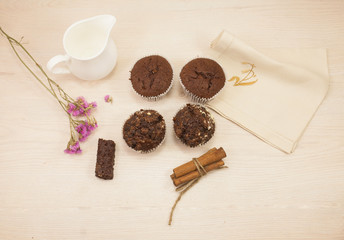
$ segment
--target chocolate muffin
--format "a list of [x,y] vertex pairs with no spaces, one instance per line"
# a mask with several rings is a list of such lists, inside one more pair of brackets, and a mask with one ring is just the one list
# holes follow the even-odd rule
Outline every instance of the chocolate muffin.
[[156,55],[151,55],[138,60],[131,71],[130,79],[134,90],[141,96],[150,100],[156,100],[168,92],[172,86],[173,71],[171,66],[168,61],[164,58],[160,56]]
[[188,146],[193,147],[199,146],[204,144],[210,140],[214,134],[215,130],[215,124],[214,120],[210,114],[203,106],[196,104],[188,104],[178,111],[178,112],[173,119],[174,125],[174,130],[176,135],[182,142]]
[[165,121],[161,115],[157,111],[153,110],[142,110],[133,113],[130,117],[125,123],[123,127],[123,137],[128,146],[133,149],[140,152],[149,152],[154,150],[161,144],[165,137],[166,130],[166,126]]
[[191,96],[193,100],[203,103],[208,101],[215,97],[218,92],[224,87],[225,83],[225,76],[224,72],[222,68],[218,63],[213,60],[205,58],[196,58],[185,65],[182,69],[180,73],[180,78],[181,84],[186,93]]

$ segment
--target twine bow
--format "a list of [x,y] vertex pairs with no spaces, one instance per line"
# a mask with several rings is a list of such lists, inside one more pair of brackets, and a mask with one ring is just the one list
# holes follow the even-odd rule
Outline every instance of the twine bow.
[[[176,192],[180,192],[178,197],[175,201],[174,205],[172,206],[169,219],[169,223],[167,224],[171,225],[173,217],[174,209],[175,211],[176,206],[181,199],[184,194],[193,186],[204,176],[208,173],[207,172],[204,167],[200,163],[197,158],[193,158],[192,160],[195,165],[200,176],[188,182],[183,185],[176,188]],[[216,169],[227,168],[227,166],[226,166],[222,166]]]

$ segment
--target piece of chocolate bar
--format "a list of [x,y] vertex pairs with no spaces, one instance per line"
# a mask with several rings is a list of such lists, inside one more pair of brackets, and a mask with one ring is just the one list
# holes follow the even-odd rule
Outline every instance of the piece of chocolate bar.
[[98,139],[97,161],[96,164],[95,175],[100,178],[108,180],[109,179],[113,179],[114,162],[115,154],[115,145],[114,141],[110,140]]

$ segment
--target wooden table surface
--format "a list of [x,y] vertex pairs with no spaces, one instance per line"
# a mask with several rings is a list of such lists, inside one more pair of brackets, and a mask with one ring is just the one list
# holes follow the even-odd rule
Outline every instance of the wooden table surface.
[[[82,146],[82,155],[68,155],[63,152],[69,138],[68,118],[53,98],[24,68],[14,54],[5,38],[0,37],[0,240],[40,239],[198,239],[344,239],[344,6],[343,0],[314,1],[298,0],[293,1],[273,0],[230,1],[224,0],[133,1],[29,0],[0,0],[0,27],[18,39],[24,35],[25,46],[44,67],[52,56],[63,53],[62,36],[67,27],[78,20],[104,13],[116,15],[117,22],[111,34],[118,48],[119,58],[115,69],[107,78],[97,81],[83,81],[69,75],[50,75],[73,97],[82,96],[99,103],[95,114],[99,127]],[[217,133],[207,145],[194,149],[188,149],[173,136],[171,120],[176,111],[189,100],[183,93],[177,80],[182,66],[189,60],[201,54],[222,29],[227,29],[257,49],[276,48],[327,48],[330,78],[330,88],[327,96],[303,136],[295,152],[289,156],[268,145],[234,124],[216,115]],[[134,93],[128,80],[129,71],[137,59],[150,54],[159,54],[167,58],[173,66],[175,82],[171,92],[159,102],[147,102]],[[229,153],[225,161],[229,168],[209,174],[185,195],[177,207],[172,227],[167,225],[170,209],[177,196],[169,176],[173,168],[215,146],[224,148]],[[167,138],[163,145],[153,153],[143,155],[130,150],[122,139],[121,128],[129,114],[142,108],[157,109],[167,120]],[[112,139],[117,143],[115,175],[113,181],[103,181],[94,176],[98,138]],[[105,103],[103,97],[107,94],[113,95],[114,104]]]

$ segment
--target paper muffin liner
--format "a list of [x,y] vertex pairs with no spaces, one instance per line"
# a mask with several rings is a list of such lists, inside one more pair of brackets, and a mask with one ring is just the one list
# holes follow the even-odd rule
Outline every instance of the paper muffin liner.
[[[144,96],[136,91],[133,86],[133,84],[131,80],[130,80],[133,91],[138,95],[143,98],[149,101],[153,101],[152,102],[156,101],[160,99],[168,93],[171,89],[173,85],[174,77],[173,68],[171,63],[164,57],[158,54],[153,54],[151,55],[147,55],[137,60],[136,61],[132,66],[131,69],[132,70],[135,65],[140,59],[151,56],[159,56],[164,58],[170,65],[172,69],[172,77],[171,82],[169,86],[166,91],[156,96]],[[129,79],[131,78],[131,70],[130,72]]]
[[[225,83],[223,87],[213,96],[210,98],[208,98],[200,97],[194,94],[187,89],[183,83],[181,78],[180,77],[180,72],[179,75],[179,80],[181,87],[182,85],[183,90],[187,96],[191,98],[191,100],[197,103],[199,103],[203,104],[208,102],[215,98],[223,89],[226,83],[226,79],[225,78]],[[219,64],[222,69],[224,69],[223,68],[220,63],[219,63],[215,60],[209,57],[205,56],[199,56],[196,58],[194,58],[190,60],[185,63],[180,71],[181,72],[184,66],[190,62],[191,61],[200,58],[204,58],[209,59],[214,61],[218,64]]]
[[124,122],[122,126],[122,137],[127,146],[132,150],[136,152],[142,153],[143,154],[150,153],[154,151],[161,146],[164,142],[166,138],[166,131],[167,133],[166,126],[166,121],[161,114],[157,111],[153,109],[141,109],[144,111],[154,111],[160,114],[162,117],[164,121],[165,125],[165,133],[163,138],[159,144],[155,147],[151,149],[144,151],[146,150],[137,150],[133,148],[128,145],[124,138],[123,133],[125,122],[133,116],[136,112],[141,111],[141,110],[136,111],[129,116]]
[[[172,123],[174,135],[178,140],[186,146],[192,148],[196,148],[200,146],[205,145],[207,143],[214,137],[216,129],[216,123],[211,113],[207,110],[206,106],[203,105],[198,103],[187,103],[180,108],[179,109],[176,113],[172,119]],[[214,124],[214,128],[215,128],[214,132],[210,138],[205,142],[199,144],[195,146],[192,146],[188,145],[181,140],[177,135],[174,128],[174,122],[173,120],[179,112],[181,110],[185,107],[187,106],[187,104],[189,104],[199,106],[205,108],[205,109],[208,113],[211,119],[213,120]]]

